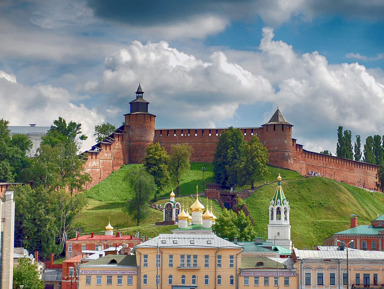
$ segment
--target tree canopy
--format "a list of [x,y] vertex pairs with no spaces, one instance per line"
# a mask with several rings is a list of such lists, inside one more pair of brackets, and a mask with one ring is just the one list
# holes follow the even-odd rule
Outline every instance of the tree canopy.
[[45,287],[44,281],[39,278],[39,274],[38,269],[36,264],[32,263],[30,259],[26,258],[22,258],[18,260],[18,266],[14,268],[13,275],[13,289],[21,289],[20,285],[24,285],[23,289],[44,289]]
[[231,241],[233,241],[235,237],[240,241],[252,241],[256,236],[256,232],[252,223],[250,219],[245,214],[242,210],[237,214],[231,210],[224,209],[223,213],[216,219],[216,223],[212,227],[213,232],[218,236],[222,238],[227,238]]
[[170,178],[168,162],[169,162],[169,157],[165,148],[158,143],[153,143],[148,146],[146,150],[146,155],[144,159],[144,167],[148,173],[152,175],[157,186],[157,193],[163,190],[165,186],[169,184]]
[[114,125],[107,122],[108,123],[104,123],[95,126],[95,130],[94,137],[95,137],[97,142],[99,143],[111,134],[116,130],[116,127]]
[[170,155],[169,160],[169,168],[172,180],[177,184],[177,195],[180,196],[180,190],[179,188],[182,177],[186,171],[190,169],[190,159],[192,152],[192,147],[187,144],[177,144],[172,146]]

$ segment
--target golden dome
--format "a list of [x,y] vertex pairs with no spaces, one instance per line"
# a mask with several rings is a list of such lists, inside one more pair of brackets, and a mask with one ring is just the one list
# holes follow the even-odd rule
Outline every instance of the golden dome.
[[209,211],[208,208],[202,216],[203,220],[207,220],[212,219],[212,215]]
[[183,209],[180,214],[179,214],[177,218],[179,219],[177,220],[188,220],[188,216],[185,212],[184,209]]
[[170,197],[173,198],[175,197],[175,195],[173,191],[173,189],[171,193],[170,192]]
[[109,222],[107,226],[105,227],[105,231],[113,231],[113,228],[110,223],[110,219]]
[[205,207],[202,205],[198,199],[198,186],[196,186],[196,201],[192,204],[190,208],[192,213],[195,212],[204,212]]
[[280,175],[280,172],[277,178],[278,181],[281,181],[282,179]]

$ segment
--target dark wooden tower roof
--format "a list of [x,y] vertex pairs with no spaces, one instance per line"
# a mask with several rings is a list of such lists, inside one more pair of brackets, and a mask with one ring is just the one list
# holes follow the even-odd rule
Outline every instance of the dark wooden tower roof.
[[149,102],[144,99],[143,96],[144,93],[141,87],[141,86],[140,82],[136,92],[136,99],[130,102],[130,113],[148,113],[148,110]]

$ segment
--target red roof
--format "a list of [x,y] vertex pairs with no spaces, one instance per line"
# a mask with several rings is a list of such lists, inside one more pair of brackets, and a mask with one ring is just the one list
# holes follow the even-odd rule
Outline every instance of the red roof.
[[84,236],[79,236],[79,237],[67,240],[67,242],[70,241],[92,241],[94,240],[103,241],[116,240],[114,241],[131,240],[136,240],[140,241],[141,239],[134,237],[130,235],[123,235],[119,236],[113,235],[82,235]]
[[79,255],[78,255],[69,259],[68,259],[62,262],[65,263],[63,262],[70,263],[80,263],[81,259],[83,258],[81,254]]

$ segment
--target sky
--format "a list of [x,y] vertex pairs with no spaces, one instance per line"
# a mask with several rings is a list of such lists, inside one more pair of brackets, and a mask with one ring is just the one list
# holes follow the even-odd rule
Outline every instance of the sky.
[[49,126],[60,116],[67,120],[81,123],[83,131],[89,137],[81,149],[87,150],[95,143],[93,135],[95,125],[108,122],[120,127],[140,82],[144,92],[144,98],[150,102],[149,112],[156,115],[156,128],[199,128],[258,127],[268,122],[278,106],[288,122],[293,124],[293,137],[308,150],[317,152],[328,150],[335,155],[338,126],[351,130],[354,142],[356,135],[361,135],[364,144],[367,135],[384,135],[384,2],[380,0],[268,0],[169,0],[165,1],[141,0],[23,0],[0,0],[0,88],[1,118],[8,120],[10,126],[28,125]]

